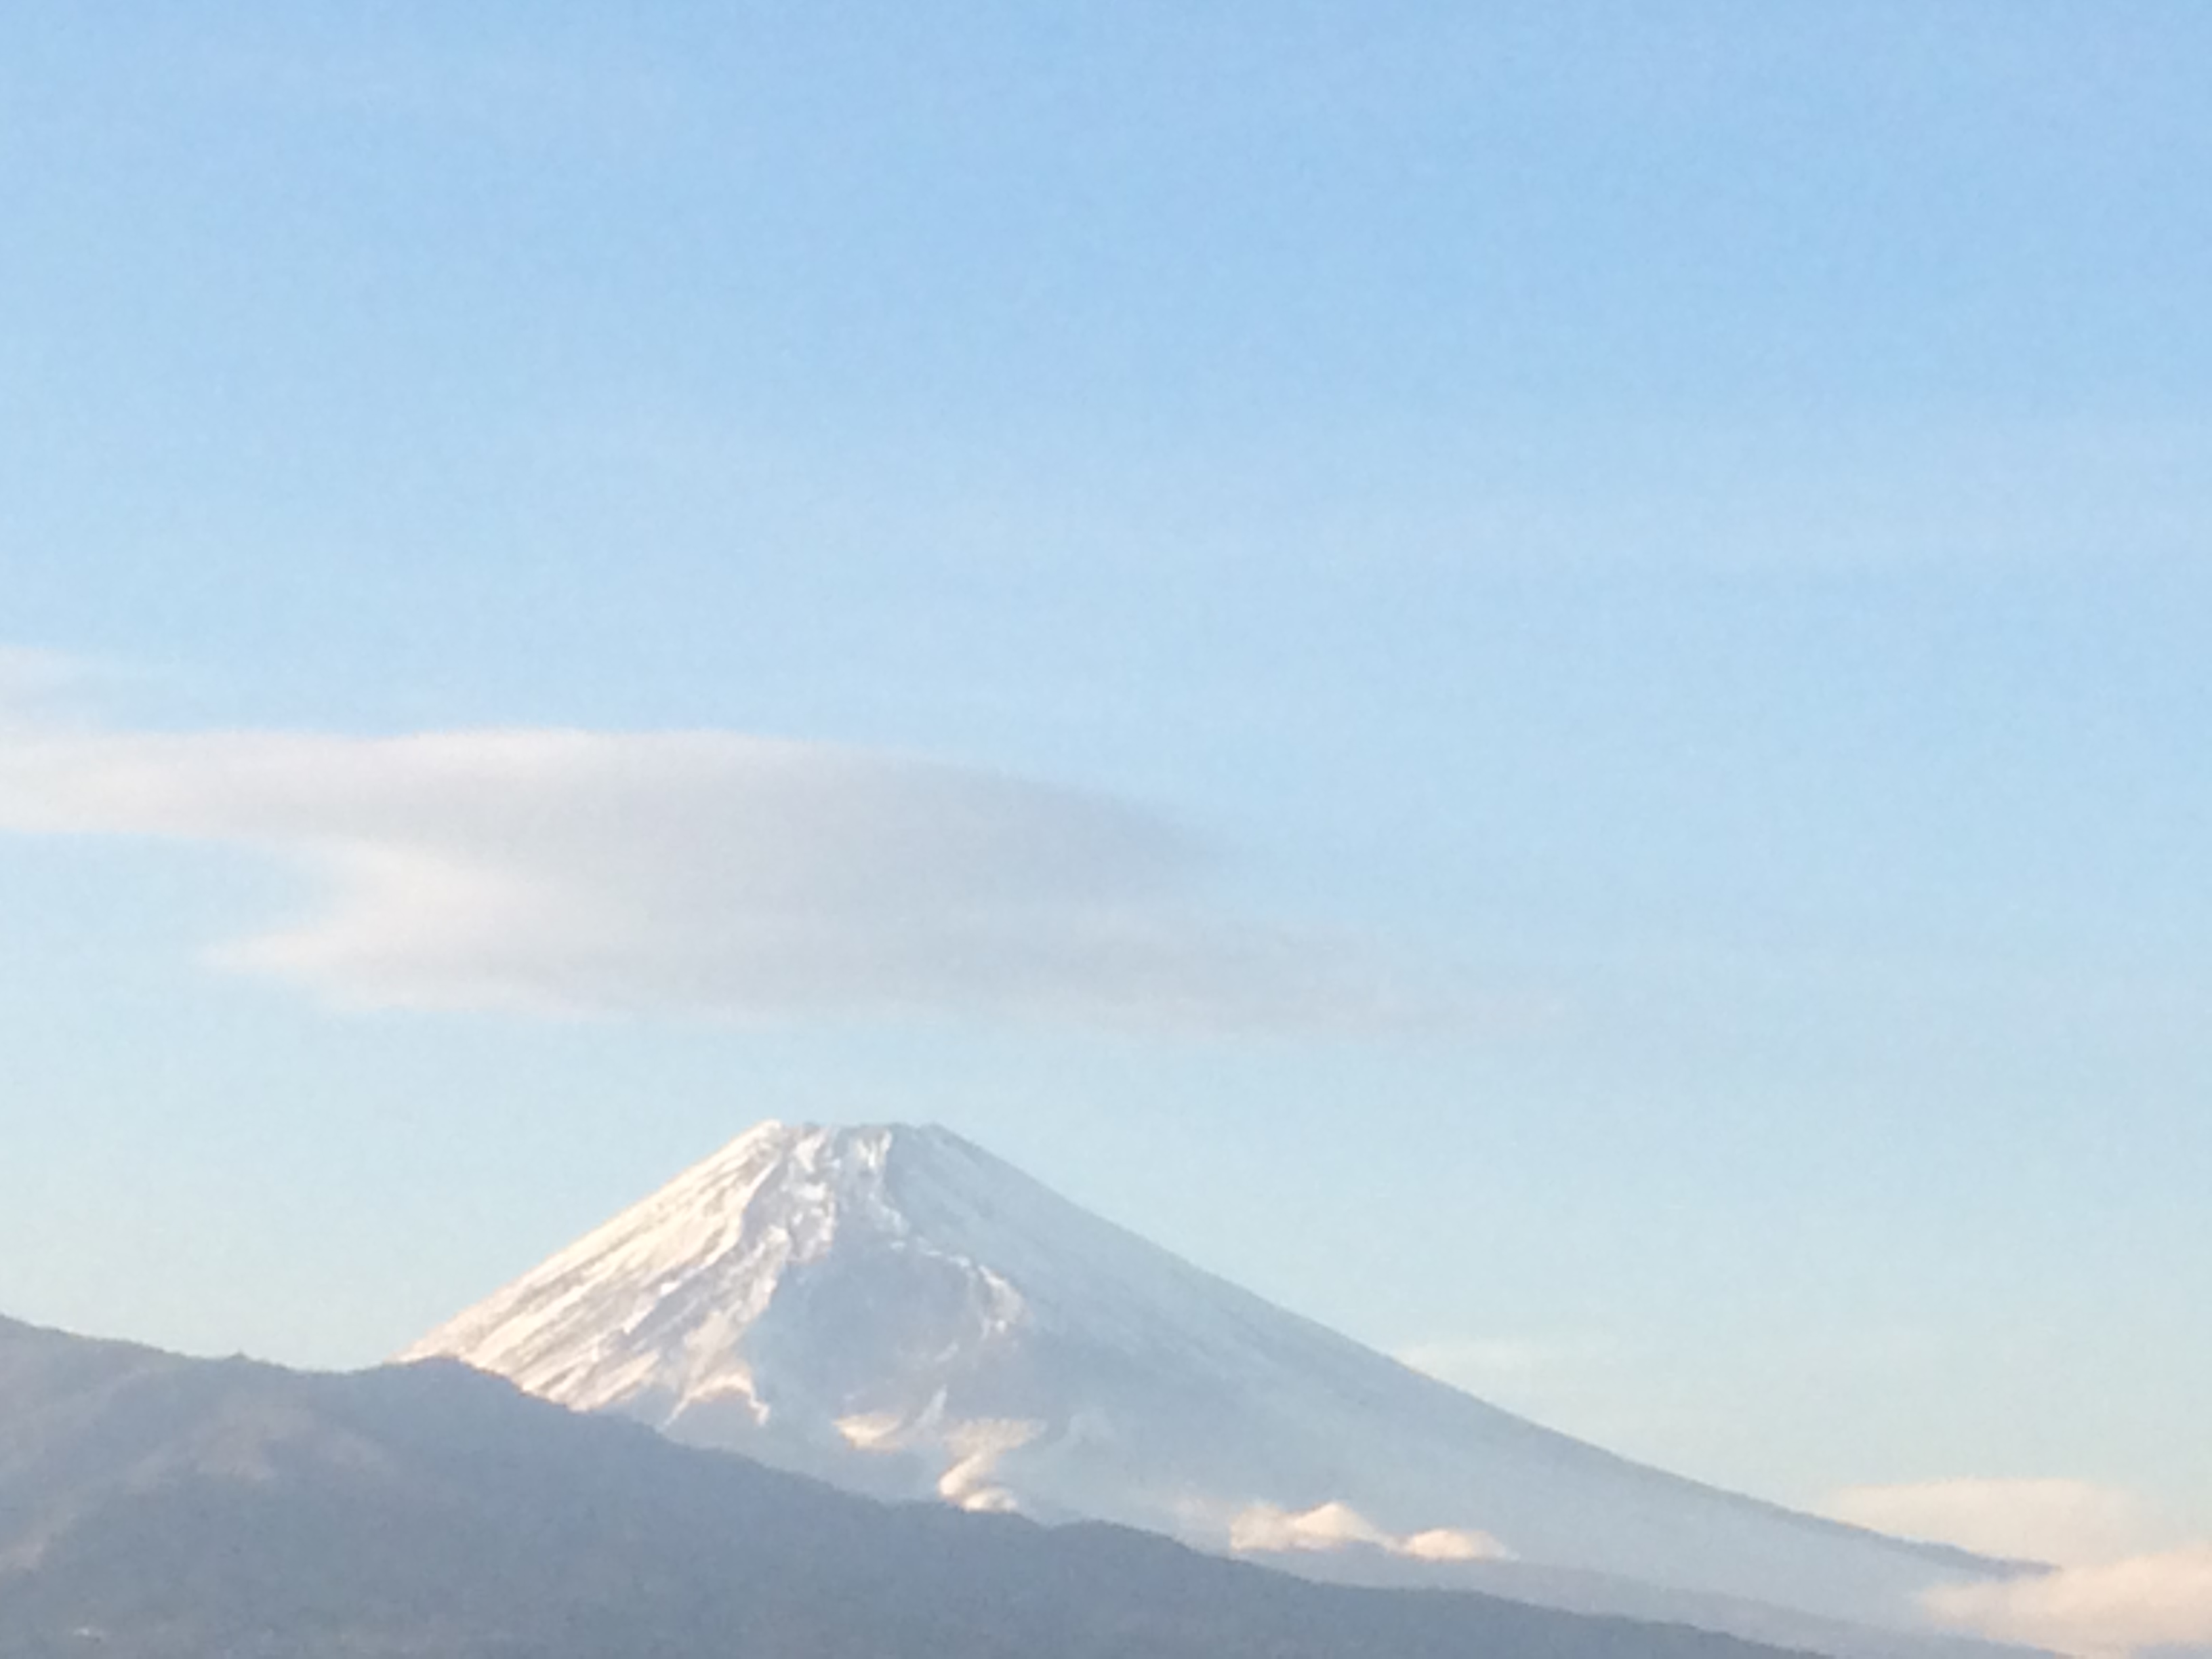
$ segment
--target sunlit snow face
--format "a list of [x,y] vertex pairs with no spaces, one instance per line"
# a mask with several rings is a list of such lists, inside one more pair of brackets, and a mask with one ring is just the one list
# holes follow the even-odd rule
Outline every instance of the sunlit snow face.
[[758,1127],[427,1340],[416,1352],[456,1354],[568,1402],[639,1415],[682,1439],[738,1450],[874,1495],[1132,1525],[1316,1574],[1480,1587],[1501,1562],[1573,1570],[1577,1583],[1622,1581],[1641,1597],[1769,1601],[1813,1616],[1929,1629],[1923,1594],[1979,1569],[1974,1561],[1774,1510],[1631,1464],[1539,1428],[1261,1301],[1077,1207],[946,1130],[879,1126],[849,1129],[770,1124]]

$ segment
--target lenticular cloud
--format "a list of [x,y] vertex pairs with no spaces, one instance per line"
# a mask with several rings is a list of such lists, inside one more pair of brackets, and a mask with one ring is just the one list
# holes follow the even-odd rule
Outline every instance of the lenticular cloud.
[[1146,1027],[1364,1027],[1408,1018],[1398,998],[1343,945],[1224,915],[1199,898],[1207,860],[1187,837],[1141,811],[1083,793],[896,755],[713,732],[645,734],[488,729],[380,738],[247,732],[163,734],[43,731],[0,728],[0,829],[31,833],[125,835],[225,843],[260,850],[307,871],[316,897],[301,918],[218,948],[220,963],[299,980],[340,1003],[591,1012],[663,1011],[763,1021],[808,1015],[1013,1015]]

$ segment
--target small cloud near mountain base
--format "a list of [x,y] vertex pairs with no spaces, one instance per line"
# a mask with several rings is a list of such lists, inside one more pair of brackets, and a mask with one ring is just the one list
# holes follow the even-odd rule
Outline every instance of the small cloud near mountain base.
[[1924,1594],[1922,1605],[1938,1623],[1963,1632],[2099,1659],[2185,1659],[2212,1641],[2212,1543],[2172,1547],[2151,1505],[2132,1492],[2075,1480],[1963,1479],[1846,1489],[1822,1506],[1832,1517],[1897,1535],[1951,1544],[1995,1557],[2052,1564],[2053,1571],[2010,1580],[1939,1586]]
[[2212,1653],[2212,1544],[2203,1544],[2111,1563],[2070,1568],[2008,1583],[1939,1587],[1925,1595],[1923,1604],[1937,1620],[1962,1632],[2048,1648],[2091,1659],[2175,1659],[2175,1650]]
[[1324,1552],[1363,1546],[1410,1559],[1437,1562],[1512,1559],[1514,1553],[1486,1533],[1462,1528],[1436,1528],[1401,1535],[1385,1532],[1346,1503],[1328,1502],[1298,1513],[1265,1504],[1252,1505],[1236,1516],[1230,1528],[1230,1547],[1238,1553],[1280,1553],[1294,1552]]

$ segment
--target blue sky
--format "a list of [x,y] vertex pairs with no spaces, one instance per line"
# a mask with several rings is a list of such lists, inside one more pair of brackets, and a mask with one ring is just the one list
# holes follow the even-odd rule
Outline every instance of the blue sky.
[[76,1327],[325,1364],[372,1361],[761,1116],[940,1119],[1209,1267],[1620,1450],[1801,1504],[1849,1486],[2046,1478],[2132,1492],[2173,1537],[2212,1534],[2212,1281],[2207,624],[2212,624],[2212,16],[2183,3],[1780,6],[1701,5],[67,7],[0,22],[0,1310]]

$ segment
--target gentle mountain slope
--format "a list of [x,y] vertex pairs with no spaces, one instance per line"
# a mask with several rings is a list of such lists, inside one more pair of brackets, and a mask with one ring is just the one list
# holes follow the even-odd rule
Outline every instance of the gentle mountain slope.
[[1903,1543],[1711,1489],[1643,1468],[1517,1419],[1253,1297],[1066,1201],[960,1138],[937,1128],[830,1129],[765,1124],[426,1339],[411,1353],[453,1355],[574,1407],[623,1412],[685,1440],[733,1449],[864,1492],[1145,1527],[1215,1551],[1267,1550],[1291,1567],[1489,1583],[1535,1597],[1659,1606],[1721,1627],[1815,1632],[1760,1609],[1923,1631],[1917,1598],[1936,1583],[2015,1571],[1953,1551]]
[[1158,1537],[1092,1524],[1048,1530],[1014,1517],[966,1516],[940,1505],[886,1507],[734,1458],[679,1447],[632,1425],[574,1416],[457,1365],[433,1364],[344,1376],[304,1376],[241,1362],[197,1362],[0,1323],[0,1655],[192,1659],[218,1655],[702,1659],[1458,1659],[1492,1655],[1574,1659],[1774,1659],[1771,1651],[1689,1631],[1586,1619],[1462,1595],[1328,1588],[1194,1553]]

